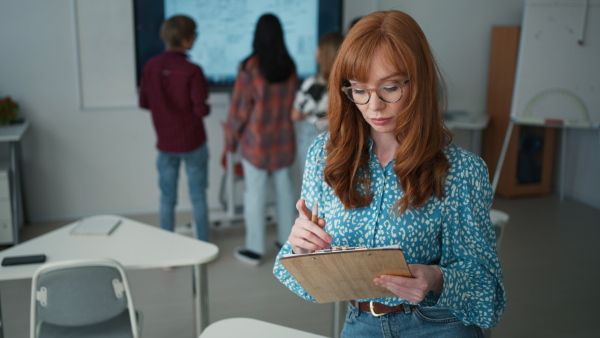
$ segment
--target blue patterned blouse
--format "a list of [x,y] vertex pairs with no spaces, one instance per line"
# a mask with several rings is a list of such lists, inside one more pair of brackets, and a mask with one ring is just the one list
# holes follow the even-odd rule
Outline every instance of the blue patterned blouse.
[[[371,147],[371,158],[370,162],[372,202],[368,207],[345,211],[342,203],[323,179],[326,153],[325,149],[329,136],[328,132],[320,135],[310,148],[302,188],[302,197],[310,207],[316,200],[319,204],[319,216],[327,220],[325,229],[333,238],[333,245],[377,247],[400,243],[409,264],[435,264],[440,267],[444,280],[444,286],[441,294],[431,291],[419,306],[450,309],[465,325],[474,324],[483,328],[491,328],[496,325],[505,308],[506,298],[503,282],[503,272],[497,256],[495,235],[489,214],[493,196],[486,166],[482,159],[453,144],[446,147],[445,152],[450,164],[444,188],[445,198],[431,197],[423,207],[407,210],[398,217],[394,207],[403,194],[401,187],[393,170],[394,160],[382,169]],[[288,241],[279,254],[274,265],[274,275],[291,290],[307,300],[315,301],[285,269],[279,260],[283,255],[293,252]],[[406,301],[398,297],[371,300],[389,305],[396,305]]]

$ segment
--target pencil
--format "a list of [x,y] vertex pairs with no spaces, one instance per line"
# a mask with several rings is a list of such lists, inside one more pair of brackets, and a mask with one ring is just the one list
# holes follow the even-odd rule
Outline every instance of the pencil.
[[[313,223],[317,223],[318,221],[318,202],[315,201],[313,205],[312,212],[311,220]],[[313,250],[309,250],[309,253],[315,252]]]

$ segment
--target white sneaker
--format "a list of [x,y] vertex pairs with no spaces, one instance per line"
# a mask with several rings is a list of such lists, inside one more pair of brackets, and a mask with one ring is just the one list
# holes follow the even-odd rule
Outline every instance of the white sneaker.
[[238,260],[247,264],[253,265],[256,266],[260,264],[262,256],[250,250],[246,249],[242,247],[236,247],[234,250],[234,255]]
[[190,237],[195,238],[195,226],[193,225],[193,221],[191,222],[186,224],[182,226],[176,226],[174,232],[181,235]]

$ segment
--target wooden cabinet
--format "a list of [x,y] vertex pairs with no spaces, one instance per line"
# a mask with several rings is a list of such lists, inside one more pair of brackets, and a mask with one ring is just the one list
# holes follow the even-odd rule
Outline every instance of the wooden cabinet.
[[[555,137],[556,129],[543,127],[515,125],[510,140],[500,178],[495,193],[504,197],[512,197],[533,195],[551,194],[552,170],[554,163]],[[489,71],[487,106],[487,113],[489,117],[488,127],[484,130],[482,153],[482,157],[488,165],[491,179],[493,179],[510,119],[510,113],[517,61],[520,32],[520,26],[495,26],[492,30],[492,38]],[[524,183],[522,177],[523,168],[525,159],[540,170],[535,180]],[[533,138],[540,141],[541,148],[534,153],[525,155],[521,146],[525,137]]]

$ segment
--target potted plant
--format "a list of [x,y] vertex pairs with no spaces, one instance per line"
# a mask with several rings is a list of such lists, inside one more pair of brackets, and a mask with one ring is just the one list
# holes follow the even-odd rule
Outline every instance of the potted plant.
[[19,109],[19,105],[15,102],[14,102],[10,96],[6,96],[6,97],[0,100],[0,126],[6,125],[13,121],[17,119],[17,113]]

